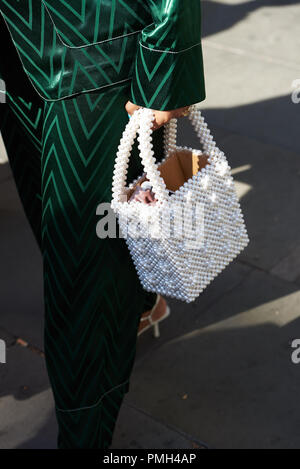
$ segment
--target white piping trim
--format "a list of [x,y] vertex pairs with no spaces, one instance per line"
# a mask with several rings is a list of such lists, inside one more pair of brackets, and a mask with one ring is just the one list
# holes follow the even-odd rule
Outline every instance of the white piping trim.
[[68,95],[65,96],[60,98],[54,99],[45,98],[40,95],[42,98],[43,99],[46,101],[52,102],[61,101],[65,99],[74,97],[79,95],[84,94],[91,92],[100,90],[107,87],[113,86],[113,85],[122,83],[133,79],[131,77],[120,81],[105,85],[102,86],[97,88],[79,91],[75,93]]
[[194,47],[198,46],[202,43],[200,42],[198,43],[185,49],[178,51],[171,51],[155,49],[150,48],[142,44],[140,40],[139,43],[142,47],[151,51],[163,53],[178,54],[186,51],[193,48]]
[[[139,33],[144,30],[143,29],[126,34],[118,36],[108,39],[96,42],[85,44],[87,45],[75,46],[71,46],[65,43],[57,29],[56,24],[53,19],[53,17],[44,1],[45,0],[41,0],[44,6],[44,7],[48,14],[52,23],[56,33],[61,43],[66,47],[72,49],[77,49],[84,48],[100,44],[124,37],[126,37],[135,34]],[[150,25],[144,26],[146,27],[150,26],[155,23],[151,23]]]
[[79,408],[73,409],[61,409],[56,406],[55,406],[58,411],[65,412],[70,412],[84,410],[90,409],[96,407],[100,403],[104,396],[112,391],[117,388],[129,382],[129,380],[126,380],[126,381],[114,387],[108,391],[106,391],[96,403],[96,404]]

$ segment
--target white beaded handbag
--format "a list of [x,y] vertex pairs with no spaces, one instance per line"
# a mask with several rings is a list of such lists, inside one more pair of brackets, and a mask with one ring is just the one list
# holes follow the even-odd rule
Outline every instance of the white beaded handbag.
[[[154,155],[152,141],[152,126],[155,112],[147,108],[139,108],[133,114],[122,135],[115,162],[112,190],[112,199],[111,206],[117,216],[121,234],[125,239],[128,246],[141,283],[145,290],[176,298],[188,302],[194,301],[210,283],[247,245],[249,241],[243,217],[228,163],[224,153],[218,149],[200,111],[193,104],[188,116],[202,144],[203,151],[190,148],[177,146],[177,119],[173,119],[164,126],[164,159],[157,165]],[[141,160],[145,171],[142,176],[126,186],[127,172],[130,155],[137,133]],[[136,187],[145,181],[149,179],[158,202],[151,206],[129,199]]]

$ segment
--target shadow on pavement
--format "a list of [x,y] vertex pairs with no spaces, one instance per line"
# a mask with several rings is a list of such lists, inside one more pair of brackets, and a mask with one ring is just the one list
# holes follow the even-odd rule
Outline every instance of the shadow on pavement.
[[245,20],[248,15],[260,8],[269,7],[287,6],[300,3],[299,0],[252,0],[245,2],[234,4],[226,4],[210,0],[202,0],[202,7],[203,15],[202,24],[202,37],[208,37],[230,28],[240,21]]

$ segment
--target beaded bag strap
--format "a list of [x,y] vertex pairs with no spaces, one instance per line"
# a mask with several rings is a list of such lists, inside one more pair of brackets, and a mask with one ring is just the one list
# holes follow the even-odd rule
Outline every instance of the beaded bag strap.
[[[140,155],[145,172],[148,179],[153,186],[153,190],[159,202],[163,202],[168,200],[168,192],[165,183],[160,174],[154,155],[152,140],[153,131],[151,129],[155,117],[153,110],[148,108],[139,108],[133,114],[124,131],[119,145],[114,167],[112,188],[113,204],[120,203],[123,196],[123,201],[127,201],[126,194],[126,183],[129,160],[133,144],[137,134],[138,136]],[[191,109],[188,117],[203,147],[204,151],[210,155],[210,159],[217,158],[217,155],[223,156],[225,154],[218,149],[205,120],[200,111],[195,105],[191,105]],[[164,127],[164,147],[166,156],[177,148],[177,119],[171,119]]]
[[[205,152],[209,154],[214,150],[218,150],[216,144],[205,120],[200,110],[199,110],[195,104],[190,106],[190,111],[187,117],[190,121],[202,145]],[[178,119],[174,118],[169,121],[164,127],[164,147],[166,156],[171,152],[177,149],[177,137]]]
[[160,174],[154,155],[152,140],[153,131],[151,130],[155,116],[154,111],[148,108],[139,108],[133,114],[124,131],[119,145],[114,167],[112,187],[113,205],[128,200],[123,198],[126,194],[126,183],[129,160],[133,144],[138,132],[140,156],[145,173],[152,186],[158,202],[163,202],[168,200],[169,195],[164,181]]

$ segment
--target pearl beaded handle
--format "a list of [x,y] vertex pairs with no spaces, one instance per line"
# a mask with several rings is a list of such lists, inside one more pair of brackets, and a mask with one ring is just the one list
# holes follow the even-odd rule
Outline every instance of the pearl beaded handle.
[[[152,141],[152,123],[155,117],[153,109],[145,108],[139,108],[134,112],[123,133],[118,149],[117,156],[115,161],[113,181],[112,186],[113,204],[121,201],[121,197],[125,196],[126,186],[126,179],[130,155],[137,132],[140,134],[138,138],[141,159],[147,177],[152,185],[158,201],[166,201],[168,198],[168,192],[164,181],[161,177],[154,156]],[[191,109],[188,117],[197,134],[205,152],[210,154],[214,149],[218,150],[205,120],[200,111],[195,105],[191,105]],[[176,150],[177,132],[177,119],[174,118],[164,125],[164,147],[166,156],[172,151]],[[219,151],[213,153],[217,155]]]
[[[210,153],[214,149],[216,148],[216,144],[211,134],[207,124],[199,109],[197,109],[196,105],[191,105],[190,108],[191,108],[190,112],[187,116],[193,126],[203,148],[206,153]],[[165,153],[167,156],[169,152],[176,150],[177,146],[177,119],[175,118],[169,121],[164,127],[164,137]]]
[[[126,179],[130,155],[135,138],[138,132],[138,137],[141,161],[146,175],[152,186],[158,202],[167,201],[169,196],[165,183],[160,174],[154,155],[152,140],[152,135],[153,131],[151,129],[154,118],[155,118],[154,111],[148,108],[139,108],[134,112],[125,129],[122,135],[115,162],[112,186],[112,201],[113,205],[120,202],[122,197],[126,196]],[[122,201],[127,201],[127,197],[126,199]]]

